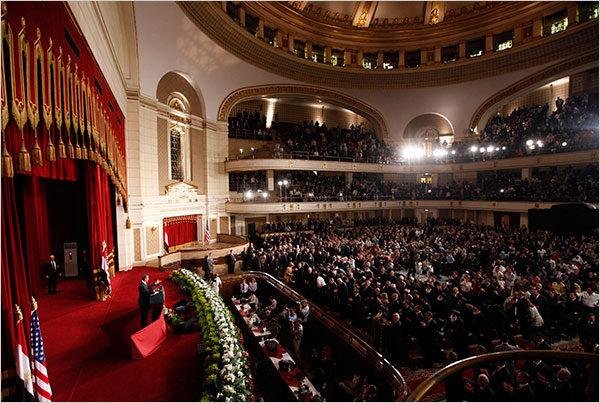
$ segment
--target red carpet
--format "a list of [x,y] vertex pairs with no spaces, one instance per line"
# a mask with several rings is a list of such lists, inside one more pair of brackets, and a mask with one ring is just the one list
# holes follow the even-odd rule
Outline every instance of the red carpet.
[[42,331],[50,381],[53,392],[53,401],[193,401],[199,398],[199,382],[200,372],[196,356],[196,346],[199,341],[199,334],[176,335],[171,332],[157,351],[144,360],[132,361],[129,336],[139,329],[138,286],[142,273],[149,273],[151,282],[161,278],[165,290],[167,307],[172,307],[182,296],[177,286],[167,280],[168,274],[157,269],[145,267],[117,274],[112,280],[113,298],[103,302],[92,301],[93,287],[85,287],[83,280],[76,279],[60,281],[58,288],[62,293],[55,295],[43,295],[38,298],[40,322]]

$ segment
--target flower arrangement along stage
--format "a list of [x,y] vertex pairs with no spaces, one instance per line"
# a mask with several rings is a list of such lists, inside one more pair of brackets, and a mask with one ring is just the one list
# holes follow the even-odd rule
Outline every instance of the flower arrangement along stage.
[[247,362],[248,354],[244,349],[236,326],[233,317],[221,298],[208,283],[195,273],[185,269],[180,269],[171,273],[169,279],[181,287],[185,286],[189,290],[192,302],[197,312],[198,322],[201,328],[201,336],[205,346],[206,355],[204,361],[204,380],[201,401],[224,401],[241,402],[253,400],[251,374]]

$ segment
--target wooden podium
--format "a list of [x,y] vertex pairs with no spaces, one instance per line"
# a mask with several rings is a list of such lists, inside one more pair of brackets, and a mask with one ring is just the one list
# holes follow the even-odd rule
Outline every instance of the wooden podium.
[[165,298],[165,294],[163,286],[159,285],[158,287],[154,289],[154,293],[150,295],[149,299],[150,305],[150,311],[152,315],[152,322],[159,318],[159,316],[163,313],[163,309]]

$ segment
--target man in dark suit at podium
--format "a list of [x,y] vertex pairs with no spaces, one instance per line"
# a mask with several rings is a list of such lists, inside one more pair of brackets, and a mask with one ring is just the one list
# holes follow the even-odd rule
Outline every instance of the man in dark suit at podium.
[[153,292],[152,287],[159,284],[161,280],[157,280],[152,286],[148,285],[149,275],[144,274],[138,288],[139,293],[138,304],[140,306],[141,322],[140,321],[142,329],[147,326],[149,309],[150,307],[150,297]]

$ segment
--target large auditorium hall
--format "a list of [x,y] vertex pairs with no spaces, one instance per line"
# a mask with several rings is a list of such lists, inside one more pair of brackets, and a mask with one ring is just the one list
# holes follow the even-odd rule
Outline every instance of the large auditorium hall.
[[1,5],[1,182],[1,401],[177,402],[182,401],[490,401],[599,401],[599,47],[598,1],[3,1]]

